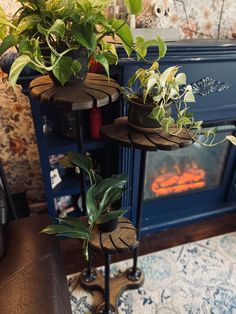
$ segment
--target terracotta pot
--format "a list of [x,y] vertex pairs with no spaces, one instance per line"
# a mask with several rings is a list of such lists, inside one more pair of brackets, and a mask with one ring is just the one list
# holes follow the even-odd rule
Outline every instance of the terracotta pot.
[[111,232],[115,230],[118,224],[118,218],[114,218],[116,219],[113,219],[105,223],[99,224],[97,225],[99,230],[102,232]]
[[[139,102],[137,101],[139,100],[129,100],[128,122],[131,127],[136,130],[142,132],[151,133],[155,133],[162,130],[162,128],[160,124],[157,120],[150,118],[149,116],[153,109],[153,106]],[[171,103],[167,109],[166,116],[169,116],[171,113]]]

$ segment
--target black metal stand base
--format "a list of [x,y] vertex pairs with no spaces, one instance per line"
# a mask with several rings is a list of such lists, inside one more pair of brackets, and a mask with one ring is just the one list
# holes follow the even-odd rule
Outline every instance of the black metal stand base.
[[[109,279],[110,288],[109,307],[109,313],[105,308],[105,300],[97,307],[96,314],[110,314],[117,313],[118,300],[119,300],[121,294],[128,289],[136,289],[142,286],[144,281],[144,276],[142,272],[138,269],[140,276],[136,276],[134,280],[129,279],[129,275],[133,269],[132,267],[130,272],[130,269],[129,269],[115,277]],[[100,272],[93,268],[92,267],[92,272],[96,272],[96,277],[93,281],[88,281],[86,277],[81,273],[79,280],[81,286],[86,290],[93,290],[100,291],[105,298],[105,283],[104,276]]]

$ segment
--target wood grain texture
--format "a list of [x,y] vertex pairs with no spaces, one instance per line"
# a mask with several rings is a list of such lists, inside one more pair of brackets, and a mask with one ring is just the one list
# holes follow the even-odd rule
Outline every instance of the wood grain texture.
[[137,233],[135,228],[131,222],[125,217],[120,217],[118,221],[118,226],[113,232],[109,232],[103,233],[96,227],[93,229],[90,240],[90,245],[93,249],[97,250],[111,254],[120,253],[131,251],[136,248],[139,244],[137,240]]
[[89,109],[93,107],[93,106],[100,107],[107,105],[110,102],[116,101],[119,97],[120,92],[119,91],[120,85],[113,79],[109,79],[105,76],[100,74],[88,73],[87,78],[83,82],[78,85],[72,86],[54,86],[49,76],[45,76],[39,77],[35,79],[30,83],[29,87],[31,96],[39,100],[40,102],[54,105],[72,111]]
[[[129,126],[127,117],[122,117],[115,120],[113,124],[106,125],[101,128],[101,134],[106,138],[121,145],[128,147],[133,147],[142,150],[149,151],[164,150],[168,151],[170,150],[174,150],[192,145],[193,142],[186,130],[183,130],[176,135],[167,134],[162,131],[158,133],[147,133],[139,132],[135,130]],[[176,132],[175,128],[173,128],[172,133]]]

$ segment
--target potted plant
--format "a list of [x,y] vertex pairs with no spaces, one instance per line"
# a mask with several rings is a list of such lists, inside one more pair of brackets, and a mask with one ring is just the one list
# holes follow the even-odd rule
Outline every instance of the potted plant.
[[159,63],[155,61],[149,68],[139,68],[131,77],[128,82],[128,86],[120,88],[129,104],[128,119],[129,126],[138,131],[148,133],[155,133],[163,130],[167,133],[177,136],[183,129],[187,130],[188,134],[194,141],[206,146],[214,146],[219,144],[228,139],[236,146],[236,138],[232,135],[227,136],[219,142],[214,142],[215,138],[216,128],[208,128],[204,136],[199,137],[202,132],[202,127],[203,121],[195,121],[193,113],[189,112],[189,108],[188,103],[195,102],[195,98],[192,89],[192,85],[187,85],[185,73],[179,73],[179,66],[173,66],[168,68],[162,73],[159,68]]
[[75,167],[77,166],[84,170],[88,175],[90,183],[90,187],[87,191],[86,196],[86,203],[87,217],[86,219],[73,217],[58,218],[59,224],[56,224],[49,226],[42,231],[49,234],[61,235],[73,238],[80,238],[83,242],[83,253],[86,259],[88,259],[88,247],[91,234],[96,225],[101,232],[111,232],[116,228],[118,219],[119,217],[124,215],[127,211],[120,208],[120,203],[119,201],[122,195],[126,190],[125,186],[127,183],[127,177],[123,175],[114,175],[109,178],[102,179],[99,175],[96,174],[92,168],[92,161],[90,157],[78,153],[70,152],[60,160],[61,165],[66,168],[71,167]]
[[[68,82],[73,84],[73,78],[85,79],[90,58],[93,58],[102,65],[109,77],[109,65],[118,63],[118,60],[115,44],[110,42],[109,36],[119,38],[128,56],[134,51],[137,53],[139,58],[144,58],[146,54],[147,48],[151,45],[159,45],[159,55],[162,56],[165,45],[162,40],[158,37],[154,40],[146,42],[139,38],[134,42],[131,31],[128,25],[125,21],[114,18],[108,21],[104,14],[104,9],[108,1],[88,0],[48,0],[44,1],[38,0],[31,0],[25,1],[19,0],[20,6],[19,10],[15,13],[11,19],[8,19],[3,9],[0,6],[0,38],[2,42],[0,46],[0,56],[9,48],[15,46],[18,51],[18,55],[11,67],[9,77],[10,81],[14,86],[23,68],[27,65],[41,73],[49,73],[56,83],[63,85]],[[141,11],[141,6],[132,5],[135,3],[141,3],[141,0],[127,0],[126,3],[130,5],[130,13]]]

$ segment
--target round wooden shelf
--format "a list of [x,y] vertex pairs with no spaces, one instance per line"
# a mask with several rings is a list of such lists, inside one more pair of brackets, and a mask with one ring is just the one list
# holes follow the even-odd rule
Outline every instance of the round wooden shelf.
[[175,136],[167,134],[162,131],[159,133],[144,133],[136,131],[129,126],[127,117],[122,117],[115,120],[113,124],[106,125],[101,128],[101,134],[110,141],[115,142],[123,146],[129,147],[133,147],[144,151],[148,151],[165,150],[165,151],[174,150],[192,145],[193,141],[189,135],[186,130],[183,130]]
[[131,222],[125,217],[120,217],[118,221],[118,225],[116,229],[112,232],[105,232],[107,233],[102,232],[96,227],[93,229],[90,240],[90,245],[93,249],[102,251],[110,254],[121,253],[134,250],[138,246],[139,242],[137,240],[137,233],[135,228]]
[[113,79],[109,80],[106,76],[92,73],[88,73],[86,79],[78,85],[72,86],[55,86],[49,77],[50,76],[42,76],[35,79],[30,83],[29,87],[31,96],[37,99],[42,103],[50,104],[58,107],[73,111],[93,108],[94,106],[99,107],[106,106],[109,102],[113,102],[117,100],[119,96],[119,91],[120,85]]

